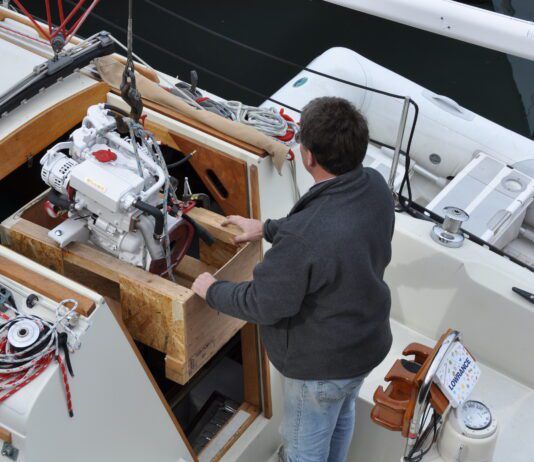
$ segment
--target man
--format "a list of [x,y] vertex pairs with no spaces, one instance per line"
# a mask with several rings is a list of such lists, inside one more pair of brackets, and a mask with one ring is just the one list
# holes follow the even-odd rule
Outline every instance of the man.
[[201,274],[193,284],[193,290],[218,311],[259,325],[263,341],[271,362],[284,375],[284,415],[281,429],[282,437],[281,460],[288,462],[342,462],[346,461],[355,423],[355,401],[365,376],[382,361],[391,347],[392,339],[389,321],[390,292],[382,277],[391,257],[391,242],[394,226],[394,204],[386,183],[377,171],[362,166],[368,143],[369,134],[365,119],[349,102],[340,98],[324,97],[311,101],[302,111],[299,137],[303,166],[314,177],[315,185],[297,203],[286,218],[266,221],[263,226],[259,221],[235,216],[228,217],[226,223],[238,225],[244,231],[235,241],[244,242],[265,239],[273,245],[254,270],[253,281],[240,283],[217,281],[208,273]]

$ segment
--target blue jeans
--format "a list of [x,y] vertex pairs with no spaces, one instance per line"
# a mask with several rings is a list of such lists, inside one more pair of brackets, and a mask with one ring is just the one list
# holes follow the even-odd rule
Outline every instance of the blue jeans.
[[314,380],[299,380],[284,378],[284,414],[280,430],[283,444],[279,454],[282,462],[346,462],[355,424],[356,399],[366,374],[352,379],[318,381]]

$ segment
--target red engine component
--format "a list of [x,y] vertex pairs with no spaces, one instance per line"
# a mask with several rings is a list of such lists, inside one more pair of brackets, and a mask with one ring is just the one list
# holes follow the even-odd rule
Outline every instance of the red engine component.
[[[181,260],[186,254],[190,247],[195,233],[193,226],[187,221],[182,219],[175,224],[173,228],[170,229],[169,236],[171,252],[171,267],[175,268]],[[151,261],[149,269],[150,272],[168,278],[167,271],[167,264],[165,258]]]
[[92,153],[93,155],[99,162],[104,163],[105,163],[117,160],[117,155],[112,151],[109,149],[105,150],[99,150]]

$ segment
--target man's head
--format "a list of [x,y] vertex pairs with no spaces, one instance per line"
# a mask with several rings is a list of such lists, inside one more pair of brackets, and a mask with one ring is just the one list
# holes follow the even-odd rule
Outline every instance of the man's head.
[[309,102],[302,111],[300,124],[299,139],[304,166],[315,178],[318,174],[320,179],[325,175],[336,176],[350,171],[361,165],[366,152],[369,139],[369,133],[366,120],[354,106],[347,100],[335,97],[320,97]]

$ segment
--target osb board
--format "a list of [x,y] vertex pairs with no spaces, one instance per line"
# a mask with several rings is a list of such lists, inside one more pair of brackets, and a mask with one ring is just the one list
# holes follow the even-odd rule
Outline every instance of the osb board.
[[62,136],[79,123],[85,115],[89,106],[106,101],[109,88],[105,83],[95,82],[95,84],[49,108],[27,122],[12,133],[0,141],[0,180],[25,163],[29,159]]
[[189,289],[181,288],[180,293],[166,295],[149,290],[136,279],[120,277],[121,296],[120,300],[123,308],[123,319],[133,337],[142,343],[169,355],[180,359],[186,354],[185,347],[185,327],[181,307],[194,294]]
[[5,244],[17,252],[56,272],[63,274],[63,258],[61,250],[52,239],[48,237],[46,229],[29,221],[20,218],[15,224],[8,229],[4,229],[3,235],[6,239]]
[[[125,321],[132,330],[132,335],[147,344],[162,351],[169,349],[174,354],[181,354],[183,350],[183,335],[177,336],[175,341],[168,338],[174,336],[174,330],[180,329],[178,324],[173,326],[173,331],[168,335],[162,335],[163,331],[169,327],[169,320],[181,322],[183,318],[182,304],[193,295],[192,291],[138,268],[123,262],[88,245],[75,243],[62,250],[47,235],[49,230],[24,219],[18,219],[8,228],[4,228],[4,235],[8,237],[6,244],[17,252],[58,272],[66,275],[108,296],[118,297],[114,284],[118,287],[125,314]],[[102,278],[106,281],[103,285]]]
[[[248,189],[247,166],[246,162],[233,157],[195,141],[191,140],[147,119],[146,125],[163,144],[186,154],[196,151],[189,162],[215,199],[226,215],[235,215],[249,216],[248,199]],[[220,190],[210,176],[209,172],[216,175],[226,191],[223,195]]]
[[[198,297],[193,297],[184,304],[184,317],[186,329],[186,346],[188,363],[183,366],[180,372],[182,381],[185,377],[194,375],[206,362],[246,324],[244,321],[223,314],[210,308],[205,302]],[[245,281],[252,279],[252,272],[260,257],[260,248],[258,243],[252,243],[246,245],[215,274],[216,279],[235,282]],[[173,376],[173,366],[170,361],[166,361],[167,376]]]

